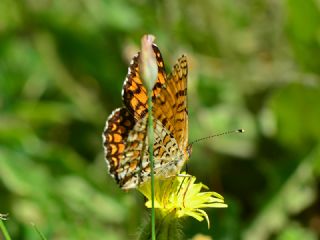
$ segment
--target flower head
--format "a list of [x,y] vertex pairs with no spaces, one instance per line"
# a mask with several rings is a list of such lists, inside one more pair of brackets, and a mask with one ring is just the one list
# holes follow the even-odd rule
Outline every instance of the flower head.
[[[208,214],[201,208],[225,208],[227,207],[222,196],[215,192],[209,191],[205,192],[201,192],[202,188],[208,190],[207,186],[201,183],[195,183],[196,177],[182,173],[182,176],[178,176],[165,179],[155,179],[155,208],[159,209],[163,215],[175,213],[175,217],[179,218],[187,216],[191,216],[199,221],[206,219],[209,229],[210,225]],[[146,206],[151,209],[151,191],[150,182],[139,187],[139,191],[147,198]]]

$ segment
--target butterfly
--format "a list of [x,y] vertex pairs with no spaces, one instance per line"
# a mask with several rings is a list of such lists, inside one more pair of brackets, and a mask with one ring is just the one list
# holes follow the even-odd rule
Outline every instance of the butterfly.
[[[110,174],[122,189],[130,189],[139,187],[142,184],[149,181],[151,177],[151,172],[148,148],[147,123],[148,115],[148,95],[146,87],[143,84],[139,64],[141,54],[137,53],[133,58],[128,69],[128,73],[124,82],[122,92],[123,107],[115,109],[110,115],[107,120],[103,135],[103,143],[106,160]],[[188,66],[186,56],[182,55],[174,66],[171,73],[167,75],[165,71],[164,61],[158,47],[153,43],[152,48],[157,62],[158,70],[157,79],[152,90],[152,113],[154,121],[154,174],[156,178],[164,179],[169,177],[176,176],[189,158],[191,151],[191,145],[188,145],[188,122],[187,99],[187,84]]]

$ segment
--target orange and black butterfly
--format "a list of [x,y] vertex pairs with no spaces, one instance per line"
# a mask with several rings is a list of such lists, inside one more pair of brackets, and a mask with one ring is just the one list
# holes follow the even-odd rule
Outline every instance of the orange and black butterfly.
[[[147,91],[142,81],[139,67],[140,53],[133,57],[128,69],[128,73],[122,89],[123,107],[115,109],[110,115],[107,121],[103,134],[103,142],[107,164],[108,164],[110,174],[123,189],[137,188],[141,184],[150,180],[150,163],[148,151],[147,123],[148,115],[148,96]],[[156,45],[152,45],[153,50],[156,57],[158,68],[158,76],[154,86],[152,95],[154,126],[154,171],[155,177],[165,178],[177,175],[189,157],[188,132],[187,91],[187,80],[188,68],[186,56],[180,57],[174,66],[171,74],[167,75],[165,71],[164,63],[160,51]]]

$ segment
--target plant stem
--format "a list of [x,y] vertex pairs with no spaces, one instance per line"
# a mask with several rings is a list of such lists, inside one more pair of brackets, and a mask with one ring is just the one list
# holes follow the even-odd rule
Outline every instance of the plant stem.
[[0,228],[3,234],[5,240],[11,240],[11,237],[10,237],[8,232],[2,220],[0,218]]
[[154,163],[153,154],[154,134],[153,125],[152,106],[152,90],[149,90],[148,93],[148,131],[149,155],[151,174],[151,198],[152,202],[151,215],[151,226],[152,240],[156,240],[155,227],[155,217],[154,198]]

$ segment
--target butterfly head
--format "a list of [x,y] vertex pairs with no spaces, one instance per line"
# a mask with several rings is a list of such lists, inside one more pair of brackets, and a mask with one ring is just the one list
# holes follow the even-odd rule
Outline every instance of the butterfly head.
[[192,152],[192,144],[189,144],[186,149],[187,158],[188,160],[191,156]]

